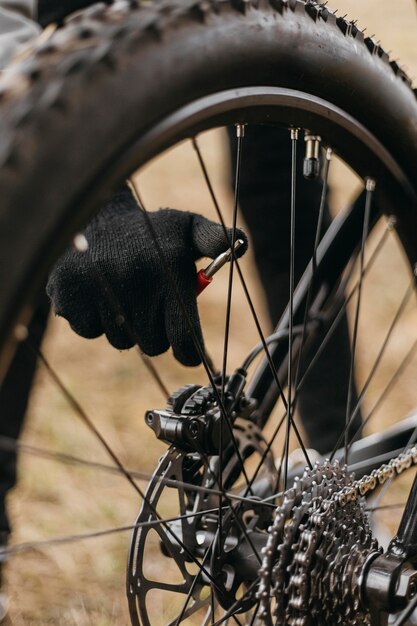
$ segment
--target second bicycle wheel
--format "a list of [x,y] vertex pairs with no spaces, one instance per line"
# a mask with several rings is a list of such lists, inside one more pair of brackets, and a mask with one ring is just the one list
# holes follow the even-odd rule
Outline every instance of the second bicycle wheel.
[[[304,138],[310,134],[342,158],[363,181],[363,194],[332,222],[325,235],[307,255],[313,259],[297,291],[291,290],[288,307],[277,328],[280,342],[270,340],[270,361],[260,366],[243,396],[238,373],[228,381],[226,390],[207,361],[206,368],[212,379],[177,394],[171,402],[172,413],[148,413],[148,422],[157,432],[163,419],[183,420],[185,429],[159,466],[138,521],[160,529],[152,535],[163,558],[171,562],[185,580],[153,580],[152,590],[181,596],[182,600],[151,601],[152,617],[146,604],[150,594],[138,563],[150,566],[156,553],[140,543],[151,531],[136,530],[128,578],[132,623],[167,624],[185,622],[211,624],[236,619],[242,611],[255,623],[257,601],[257,565],[251,561],[261,548],[280,498],[273,497],[291,478],[286,444],[281,472],[269,461],[268,444],[276,428],[266,423],[279,396],[292,407],[289,381],[307,375],[297,364],[301,343],[307,368],[349,297],[350,289],[360,298],[367,260],[364,247],[379,214],[388,215],[387,229],[395,227],[412,268],[417,255],[417,225],[415,175],[417,105],[407,79],[372,40],[364,37],[354,24],[336,18],[329,10],[309,2],[162,3],[141,8],[124,3],[91,9],[43,42],[35,54],[11,72],[3,84],[1,119],[1,171],[0,332],[3,360],[6,369],[17,333],[21,339],[31,303],[50,267],[74,235],[117,186],[159,154],[191,137],[203,180],[207,172],[197,135],[213,128],[237,125],[236,146],[243,151],[234,173],[238,192],[252,128],[264,124],[285,129],[288,139],[288,205],[282,211],[291,228],[297,215],[297,181],[301,179],[296,153],[304,153]],[[191,451],[188,428],[204,429],[205,422],[215,429],[218,418],[232,418],[229,428],[217,430],[217,439],[204,431]],[[335,476],[326,477],[326,494],[342,484],[346,476],[334,470]],[[358,304],[352,315],[352,353],[356,350]],[[212,449],[229,441],[218,479],[219,457]],[[389,459],[398,449],[378,447],[371,454]],[[146,208],[149,195],[141,188],[141,171],[134,178]],[[405,447],[415,428],[408,425],[399,447]],[[248,488],[260,458],[264,470]],[[202,525],[178,519],[191,515],[204,519]],[[350,420],[358,402],[350,397],[347,415]],[[162,491],[172,503],[159,509]],[[243,539],[249,554],[235,551]],[[373,468],[373,457],[355,461],[368,461],[365,472]],[[229,393],[232,408],[220,407]],[[244,429],[235,422],[236,415],[247,422]],[[273,428],[264,438],[257,428]],[[259,531],[254,545],[249,529]],[[238,512],[229,503],[241,499]],[[320,206],[313,209],[315,226]],[[353,522],[352,512],[341,524]],[[254,505],[251,496],[266,502]],[[303,488],[308,497],[308,476]],[[340,447],[346,442],[342,428]],[[275,234],[277,247],[282,233]]]

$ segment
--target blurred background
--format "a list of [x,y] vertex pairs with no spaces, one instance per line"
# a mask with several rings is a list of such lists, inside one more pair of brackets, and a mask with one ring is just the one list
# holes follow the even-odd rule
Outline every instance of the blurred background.
[[[6,579],[11,600],[10,623],[15,626],[52,624],[86,626],[129,625],[125,594],[125,566],[130,534],[126,533],[54,547],[40,547],[15,557],[7,566]],[[144,424],[144,410],[165,406],[164,399],[135,350],[121,353],[111,348],[104,339],[86,341],[75,335],[64,320],[52,318],[43,350],[51,363],[128,468],[152,472],[165,448]],[[9,500],[13,528],[12,543],[19,543],[128,525],[134,522],[140,507],[138,497],[124,478],[86,469],[68,466],[22,453],[19,466],[20,481]],[[401,253],[392,234],[380,260],[367,278],[359,329],[357,380],[361,388],[410,279]],[[40,366],[30,405],[23,439],[25,443],[106,463],[108,459],[94,438],[85,428],[45,371]],[[150,164],[137,177],[146,206],[151,210],[167,206],[200,212],[215,220],[215,214],[190,142],[186,142]],[[399,59],[412,77],[417,73],[417,12],[414,0],[335,0],[331,5],[376,36],[393,59]],[[416,307],[413,301],[391,343],[365,400],[365,412],[371,408],[417,335]],[[208,348],[216,363],[221,362],[227,271],[223,271],[200,299],[200,310]],[[215,131],[200,137],[200,143],[222,205],[230,218],[233,202],[229,185],[226,141],[223,132]],[[417,405],[416,364],[414,360],[369,426],[370,431],[379,429],[404,416]],[[240,286],[236,281],[232,318],[230,367],[237,366],[259,340]],[[186,383],[207,383],[200,367],[192,370],[179,366],[169,353],[153,360],[170,392]],[[354,196],[361,183],[343,164],[335,161],[331,168],[332,210],[336,213]],[[249,252],[242,264],[247,275],[265,331],[269,330],[263,297]],[[397,501],[405,493],[410,480],[408,475],[385,499]],[[397,519],[391,514],[381,522],[394,531]],[[370,242],[368,253],[379,236],[376,231]]]

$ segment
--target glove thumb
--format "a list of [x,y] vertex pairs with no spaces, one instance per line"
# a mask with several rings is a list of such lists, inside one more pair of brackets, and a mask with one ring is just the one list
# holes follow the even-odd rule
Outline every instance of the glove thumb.
[[[227,236],[222,225],[209,220],[202,216],[197,214],[193,216],[192,233],[192,237],[195,254],[195,259],[206,257],[214,258],[229,249],[231,244],[233,228],[226,228]],[[236,228],[235,236],[234,240],[241,239],[245,243],[240,247],[236,253],[238,257],[242,256],[246,251],[248,247],[248,238],[242,229]]]

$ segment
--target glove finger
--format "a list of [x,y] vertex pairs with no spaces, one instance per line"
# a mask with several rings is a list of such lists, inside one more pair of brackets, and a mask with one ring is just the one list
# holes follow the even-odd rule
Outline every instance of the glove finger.
[[[194,248],[196,252],[195,259],[205,256],[214,258],[227,250],[230,246],[232,240],[233,228],[227,228],[227,238],[222,225],[207,219],[199,215],[195,215],[193,220],[192,229],[192,235]],[[236,228],[235,235],[235,240],[242,239],[244,243],[236,253],[238,257],[242,256],[246,251],[248,247],[248,238],[244,231],[240,228]]]
[[142,351],[149,356],[156,356],[165,352],[169,349],[170,344],[165,329],[165,313],[163,303],[152,291],[147,298],[145,293],[137,291],[138,296],[133,299],[129,304],[129,309],[132,313],[132,324],[137,343]]
[[146,354],[150,356],[156,356],[168,350],[170,344],[166,335],[163,308],[159,306],[157,298],[146,298],[141,293],[139,298],[131,295],[139,292],[132,288],[129,294],[124,294],[125,297],[119,299],[116,312],[116,306],[111,307],[108,302],[102,301],[100,305],[100,315],[106,336],[110,344],[117,349],[122,350],[129,349],[136,345]]
[[[88,339],[94,339],[102,335],[104,331],[99,314],[95,306],[81,308],[76,316],[72,316],[71,319],[62,314],[68,321],[73,331],[82,337]],[[58,312],[57,315],[61,315]]]
[[84,338],[91,339],[99,337],[103,334],[103,327],[99,313],[97,308],[95,295],[92,291],[91,286],[86,284],[82,276],[77,276],[76,280],[72,280],[67,273],[54,272],[48,282],[46,290],[47,294],[51,301],[53,310],[56,315],[62,317],[67,320],[71,327],[76,333]]
[[[187,272],[183,272],[178,281],[178,290],[181,295],[184,308],[190,324],[188,323],[181,306],[178,301],[178,296],[174,290],[169,290],[166,301],[165,318],[166,332],[169,342],[172,347],[175,358],[184,365],[189,366],[196,366],[200,364],[201,360],[195,342],[195,338],[204,351],[204,344],[198,311],[197,306],[195,284],[196,286],[196,274],[194,266]],[[190,332],[190,325],[194,332]]]
[[115,348],[119,350],[126,350],[131,348],[137,343],[129,320],[126,316],[126,307],[118,303],[113,306],[107,299],[101,298],[99,305],[99,313],[104,332],[110,344]]

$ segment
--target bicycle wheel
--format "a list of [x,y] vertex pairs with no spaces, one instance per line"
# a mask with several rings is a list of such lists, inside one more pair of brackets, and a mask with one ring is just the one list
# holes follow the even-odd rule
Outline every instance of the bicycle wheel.
[[[405,73],[355,25],[308,1],[159,3],[141,8],[124,2],[106,8],[98,4],[41,43],[2,83],[0,182],[2,196],[0,245],[0,337],[3,363],[6,368],[16,339],[16,327],[21,337],[31,304],[49,268],[77,231],[122,180],[168,148],[215,127],[238,124],[238,140],[242,145],[245,125],[268,123],[291,129],[293,159],[302,130],[310,129],[323,145],[330,147],[365,181],[365,192],[346,212],[335,219],[312,253],[314,256],[272,338],[261,337],[267,361],[259,367],[244,396],[242,373],[230,378],[236,386],[230,409],[223,407],[223,381],[216,381],[208,362],[209,385],[181,391],[172,398],[169,411],[148,413],[148,423],[157,431],[166,426],[164,419],[185,423],[179,439],[164,438],[176,447],[170,448],[151,481],[133,537],[127,579],[132,624],[220,623],[246,615],[247,622],[307,623],[314,614],[315,624],[332,624],[345,607],[344,623],[383,623],[412,598],[412,569],[402,567],[414,558],[406,549],[389,580],[399,582],[403,596],[374,597],[379,556],[363,507],[351,497],[347,505],[337,510],[336,496],[356,487],[346,471],[335,465],[319,465],[307,472],[282,502],[276,492],[281,478],[270,458],[270,447],[261,433],[279,396],[288,406],[283,467],[285,489],[293,477],[288,466],[289,433],[292,427],[291,386],[284,381],[296,381],[297,359],[301,348],[314,360],[345,303],[344,295],[358,257],[358,285],[353,289],[360,294],[365,273],[364,247],[379,214],[395,216],[395,228],[412,268],[417,256],[417,191],[415,185],[417,101]],[[414,441],[415,420],[336,454],[362,475],[395,457]],[[145,571],[154,553],[146,543],[162,544],[161,555],[173,565],[173,580],[153,580]],[[402,540],[412,531],[413,501],[410,501],[403,519]],[[172,613],[161,612],[160,593],[180,598],[165,602]],[[204,422],[219,434],[207,444]],[[408,451],[397,468],[415,461]],[[313,547],[310,557],[305,545],[309,533]],[[176,501],[164,508],[162,499],[168,496]],[[229,413],[234,412],[245,422],[231,421]],[[54,163],[54,180],[44,175]],[[315,340],[316,325],[320,325],[319,346]],[[266,548],[266,560],[259,557],[260,548]],[[322,535],[314,525],[322,518]],[[357,407],[347,407],[348,420]],[[301,326],[301,342],[293,339]],[[224,455],[214,454],[216,447],[224,448]],[[365,484],[372,485],[379,477],[374,476]],[[343,582],[343,593],[333,592]],[[194,431],[197,435],[194,449],[191,447]],[[337,536],[335,547],[327,538]]]

